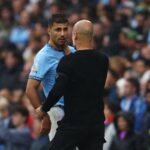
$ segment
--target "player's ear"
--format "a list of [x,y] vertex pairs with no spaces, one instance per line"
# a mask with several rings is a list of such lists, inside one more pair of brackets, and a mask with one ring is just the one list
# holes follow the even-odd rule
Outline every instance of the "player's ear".
[[48,34],[50,34],[50,28],[48,28]]
[[48,29],[48,33],[50,36],[51,30],[51,26],[49,26]]

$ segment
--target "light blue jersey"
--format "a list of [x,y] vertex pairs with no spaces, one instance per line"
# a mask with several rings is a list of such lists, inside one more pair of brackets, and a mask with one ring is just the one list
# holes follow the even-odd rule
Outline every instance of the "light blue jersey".
[[[41,81],[42,86],[43,86],[44,93],[46,97],[48,96],[49,92],[52,88],[55,82],[56,76],[56,69],[59,62],[61,58],[65,55],[63,51],[60,51],[56,50],[48,44],[46,44],[37,54],[34,59],[34,62],[30,72],[29,77],[31,79],[35,79]],[[64,105],[64,103],[63,96],[56,105]],[[75,50],[74,48],[69,46],[71,52],[75,52]]]

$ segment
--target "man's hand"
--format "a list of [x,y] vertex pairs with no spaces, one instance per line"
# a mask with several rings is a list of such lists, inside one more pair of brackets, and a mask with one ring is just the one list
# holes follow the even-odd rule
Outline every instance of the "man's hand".
[[43,118],[40,132],[40,134],[44,135],[42,134],[46,134],[45,135],[49,134],[51,127],[51,123],[50,119],[48,115],[47,115]]
[[37,117],[41,119],[42,119],[48,114],[46,113],[41,111],[41,106],[39,106],[36,110]]

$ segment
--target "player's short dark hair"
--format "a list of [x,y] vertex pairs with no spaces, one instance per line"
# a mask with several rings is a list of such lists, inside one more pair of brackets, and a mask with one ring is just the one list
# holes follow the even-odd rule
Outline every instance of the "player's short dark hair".
[[51,26],[55,23],[68,23],[68,20],[66,15],[61,13],[62,14],[56,14],[52,15],[51,19],[49,21],[48,26]]

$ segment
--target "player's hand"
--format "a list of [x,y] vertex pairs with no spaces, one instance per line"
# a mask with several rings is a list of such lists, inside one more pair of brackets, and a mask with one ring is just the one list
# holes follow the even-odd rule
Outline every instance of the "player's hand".
[[43,118],[40,132],[41,135],[45,134],[44,135],[50,134],[49,133],[51,128],[51,123],[50,119],[48,115],[47,115]]
[[48,114],[46,113],[41,111],[41,106],[36,109],[36,114],[38,118],[42,119]]
[[66,44],[64,48],[65,55],[69,55],[71,51],[70,50],[70,49],[67,43]]

